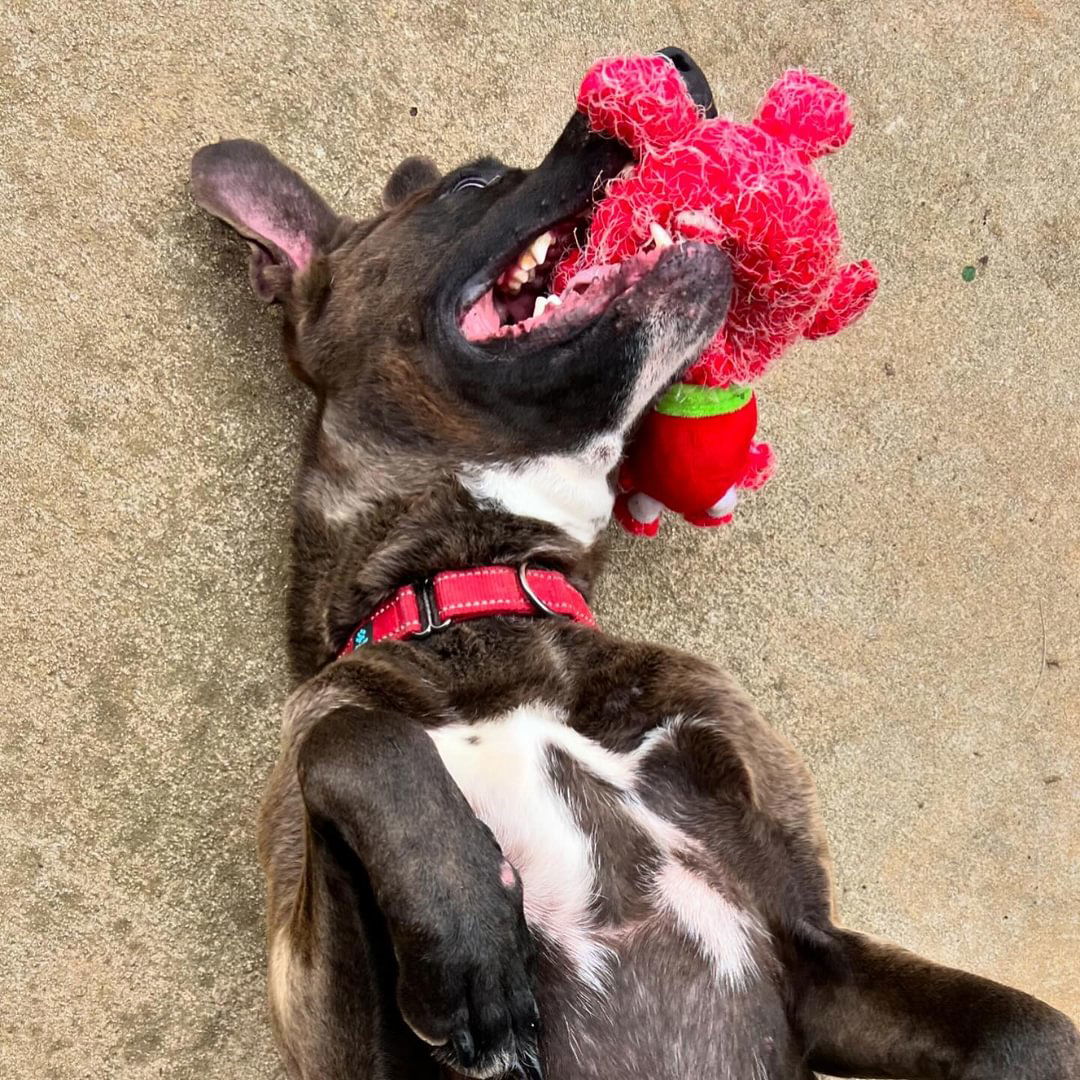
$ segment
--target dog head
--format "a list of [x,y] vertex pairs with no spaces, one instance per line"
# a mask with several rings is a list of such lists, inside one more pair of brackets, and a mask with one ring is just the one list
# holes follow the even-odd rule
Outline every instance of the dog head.
[[[573,284],[555,303],[546,300],[549,273],[589,212],[595,193],[628,162],[624,147],[589,133],[583,117],[575,115],[540,166],[526,171],[483,157],[443,175],[427,158],[407,158],[386,182],[381,212],[362,221],[340,216],[301,178],[258,143],[236,140],[206,146],[192,160],[192,191],[198,203],[234,228],[251,245],[251,282],[261,298],[282,304],[289,364],[319,397],[321,429],[341,445],[365,446],[368,460],[398,460],[406,471],[420,461],[440,463],[485,499],[500,485],[496,476],[542,462],[585,462],[610,493],[610,477],[628,433],[649,404],[696,356],[724,318],[732,281],[727,259],[713,247],[689,243],[651,252],[603,277]],[[610,511],[610,501],[570,535],[588,544]]]

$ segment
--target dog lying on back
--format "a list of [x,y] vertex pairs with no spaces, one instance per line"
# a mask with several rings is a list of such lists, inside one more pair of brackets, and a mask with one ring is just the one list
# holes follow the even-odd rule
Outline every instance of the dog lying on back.
[[361,221],[339,216],[296,174],[255,143],[234,140],[203,148],[191,166],[194,198],[249,241],[255,292],[283,305],[286,358],[317,399],[295,491],[289,633],[296,687],[285,712],[282,749],[263,807],[259,845],[268,883],[269,987],[274,1025],[289,1075],[310,1080],[501,1077],[775,1080],[830,1075],[946,1080],[1066,1080],[1080,1075],[1080,1041],[1070,1020],[1034,998],[972,975],[944,968],[833,924],[826,849],[806,768],[724,672],[669,647],[618,640],[595,629],[586,602],[601,565],[599,538],[613,506],[612,476],[628,433],[659,393],[695,358],[723,320],[732,280],[723,254],[693,243],[656,250],[550,300],[547,276],[601,183],[627,163],[621,146],[592,136],[576,116],[539,167],[528,172],[482,158],[443,176],[427,159],[407,159],[387,181],[382,212]]

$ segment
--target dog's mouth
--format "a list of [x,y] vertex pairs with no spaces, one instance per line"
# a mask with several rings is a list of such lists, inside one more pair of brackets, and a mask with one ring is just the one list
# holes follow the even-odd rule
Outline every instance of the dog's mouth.
[[479,343],[518,339],[543,329],[545,339],[567,337],[598,319],[618,297],[626,293],[651,272],[673,240],[663,229],[655,225],[648,245],[636,255],[617,264],[595,265],[572,275],[557,292],[552,285],[556,269],[567,255],[578,248],[587,228],[587,218],[577,218],[543,231],[522,248],[482,294],[466,308],[460,319],[460,330],[468,341]]

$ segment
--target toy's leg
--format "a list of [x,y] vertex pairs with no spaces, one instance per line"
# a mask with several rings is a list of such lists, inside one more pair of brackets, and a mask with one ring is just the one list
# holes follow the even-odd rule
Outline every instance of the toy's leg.
[[766,443],[754,442],[751,447],[745,474],[738,483],[738,487],[750,490],[755,490],[759,488],[768,480],[772,473],[774,465],[774,456],[771,446]]
[[629,493],[624,492],[617,497],[614,510],[616,518],[626,531],[633,535],[651,537],[657,534],[661,515],[665,506],[659,501],[641,492]]
[[732,520],[732,515],[738,500],[738,493],[736,487],[732,485],[723,497],[702,513],[693,515],[686,515],[686,520],[695,526],[709,527],[729,524]]
[[716,504],[710,507],[708,511],[709,516],[717,519],[730,516],[733,512],[738,501],[738,494],[736,489],[733,485]]

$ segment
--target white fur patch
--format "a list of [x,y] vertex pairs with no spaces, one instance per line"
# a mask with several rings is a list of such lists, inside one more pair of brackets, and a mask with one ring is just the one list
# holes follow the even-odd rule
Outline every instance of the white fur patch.
[[289,1023],[292,997],[292,972],[293,956],[288,927],[278,930],[269,948],[267,959],[268,991],[271,1007],[282,1028],[286,1029]]
[[501,717],[471,725],[455,724],[429,731],[443,761],[478,817],[491,828],[503,851],[521,876],[527,922],[565,950],[584,984],[601,989],[615,956],[594,925],[591,906],[597,886],[594,840],[583,831],[565,799],[552,782],[547,751],[555,746],[593,775],[619,791],[628,823],[650,837],[665,857],[652,889],[657,913],[672,921],[700,952],[724,985],[735,987],[755,973],[751,944],[757,922],[721,896],[676,857],[679,852],[700,852],[698,846],[677,827],[644,805],[635,787],[640,763],[684,721],[678,717],[653,730],[632,754],[615,754],[565,724],[563,713],[549,705],[538,703],[519,707]]
[[583,981],[599,989],[610,958],[609,950],[590,934],[589,908],[596,886],[592,843],[578,826],[568,805],[560,798],[550,782],[545,753],[558,729],[566,730],[551,708],[522,706],[498,720],[471,725],[451,725],[429,731],[448,770],[479,818],[491,828],[507,859],[515,866],[522,880],[526,919],[565,949]]
[[516,463],[465,467],[458,476],[461,482],[478,503],[494,504],[514,515],[549,522],[583,544],[591,544],[605,526],[613,508],[614,493],[607,477],[621,453],[621,439],[605,438],[596,441],[578,453],[545,455]]
[[658,906],[672,916],[682,932],[698,946],[710,963],[719,981],[735,989],[757,972],[750,941],[757,924],[749,914],[737,908],[679,861],[670,858],[665,861],[655,884],[655,898]]

